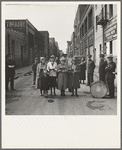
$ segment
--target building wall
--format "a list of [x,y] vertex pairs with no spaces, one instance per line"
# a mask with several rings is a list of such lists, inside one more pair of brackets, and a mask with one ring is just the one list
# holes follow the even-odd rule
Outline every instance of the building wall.
[[[30,65],[34,62],[35,57],[39,57],[38,58],[43,55],[44,57],[44,38],[42,34],[28,21],[30,20],[6,20],[5,24],[6,26],[6,54],[11,53],[12,49],[16,49],[14,51],[13,58],[14,58],[17,65],[17,67],[21,67],[25,66]],[[8,35],[9,33],[9,37]]]
[[47,31],[40,31],[40,32],[44,37],[44,50],[46,58],[49,59],[50,54],[49,53],[49,32]]
[[85,9],[80,21],[79,31],[80,33],[80,55],[85,55],[85,56],[87,60],[87,55],[90,54],[91,54],[93,59],[95,60],[95,56],[96,56],[95,52],[94,41],[94,6],[92,5],[87,5],[87,7]]
[[13,59],[14,59],[16,63],[16,67],[18,68],[24,66],[28,65],[27,64],[26,61],[27,55],[27,51],[25,39],[26,37],[22,34],[16,31],[12,31],[12,30],[7,28],[6,31],[6,54],[10,54],[11,52]]
[[51,57],[51,55],[54,55],[56,58],[57,54],[57,48],[55,42],[55,38],[49,38],[49,49],[50,53],[49,51]]
[[[108,4],[106,5],[94,5],[95,15],[94,26],[96,27],[95,36],[95,41],[96,55],[97,59],[96,60],[96,64],[98,67],[99,63],[99,54],[102,53],[107,54],[105,55],[112,53],[116,59],[117,52],[116,48],[117,42],[117,6],[116,4],[112,5],[113,9],[113,15],[114,16],[110,17],[111,16],[110,9],[110,5]],[[105,47],[104,48],[104,52],[103,49],[103,29],[101,25],[96,25],[96,16],[100,14],[102,9],[103,7],[103,16],[105,20],[106,18],[107,22],[107,23],[104,29],[104,43]]]
[[103,28],[99,25],[97,25],[97,18],[96,20],[97,15],[99,15],[101,11],[102,7],[102,5],[94,5],[94,23],[95,31],[94,29],[95,33],[95,42],[96,56],[96,65],[98,68],[99,62],[99,58],[100,52],[102,55],[103,51]]

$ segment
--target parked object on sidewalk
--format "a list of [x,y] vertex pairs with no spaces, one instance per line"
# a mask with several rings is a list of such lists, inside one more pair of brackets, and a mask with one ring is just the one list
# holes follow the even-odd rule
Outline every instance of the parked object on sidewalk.
[[61,92],[61,96],[65,96],[65,89],[69,88],[68,87],[68,72],[66,64],[65,65],[66,59],[63,57],[61,57],[60,60],[61,64],[58,65],[58,70],[57,68],[58,74],[58,81],[57,79],[58,83],[58,88]]
[[69,77],[69,81],[68,79],[69,83],[68,81],[69,85],[69,89],[72,89],[72,95],[70,96],[74,96],[74,90],[75,88],[75,92],[76,96],[78,96],[77,89],[80,88],[79,75],[79,66],[75,64],[75,59],[72,60],[72,65],[70,66],[70,70],[68,71]]
[[105,67],[106,73],[106,82],[108,86],[109,92],[109,97],[112,98],[114,97],[114,90],[115,92],[114,87],[114,82],[115,76],[114,71],[115,73],[116,65],[114,61],[113,63],[113,55],[111,54],[109,55],[107,56],[109,57],[107,57],[109,61],[106,68]]
[[36,77],[36,73],[38,61],[38,58],[35,58],[35,64],[34,62],[32,66],[33,76],[33,85],[35,85]]
[[10,88],[11,90],[15,90],[14,87],[14,83],[15,69],[15,65],[16,67],[15,62],[12,58],[12,54],[8,54],[6,57],[6,90],[8,90],[9,82],[10,80]]
[[88,83],[87,84],[89,87],[94,80],[93,79],[93,75],[95,67],[95,64],[93,60],[91,59],[92,55],[88,55],[87,69],[87,77]]
[[107,66],[107,62],[104,58],[104,54],[100,54],[100,58],[99,69],[99,79],[104,82],[105,82],[105,73],[106,75],[105,67]]
[[103,81],[95,81],[97,82],[93,82],[90,87],[90,91],[93,97],[98,98],[102,98],[106,96],[108,89],[106,85]]
[[81,80],[83,80],[83,84],[84,84],[84,80],[86,80],[86,65],[85,56],[82,56],[81,61],[79,65],[80,71],[79,78],[81,83]]

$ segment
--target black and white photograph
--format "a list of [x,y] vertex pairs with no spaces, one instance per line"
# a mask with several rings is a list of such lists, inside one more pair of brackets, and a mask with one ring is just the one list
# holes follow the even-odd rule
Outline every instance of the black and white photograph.
[[[3,75],[2,80],[3,92],[2,96],[4,100],[2,100],[2,112],[4,116],[10,119],[12,116],[17,118],[13,127],[13,128],[17,128],[15,125],[19,121],[19,117],[29,117],[33,116],[42,117],[85,117],[89,116],[90,120],[94,117],[119,117],[120,113],[120,86],[121,82],[120,77],[120,20],[120,3],[112,1],[107,2],[104,1],[100,2],[88,2],[84,3],[80,2],[33,2],[2,2],[2,38],[4,42],[2,42],[2,71]],[[113,142],[112,148],[119,148],[119,140],[117,144]],[[13,137],[11,146],[15,147],[19,144],[13,142],[15,137]],[[107,144],[103,144],[103,147],[109,148],[110,138]],[[17,147],[19,148],[27,145],[20,142],[20,146]],[[64,143],[64,149],[71,145]],[[94,148],[98,148],[99,142],[94,146],[91,144]],[[115,134],[119,133],[119,129],[117,129]],[[24,122],[20,122],[23,127]],[[118,120],[115,126],[120,122]],[[76,146],[76,143],[70,147]],[[30,141],[30,145],[34,145]]]

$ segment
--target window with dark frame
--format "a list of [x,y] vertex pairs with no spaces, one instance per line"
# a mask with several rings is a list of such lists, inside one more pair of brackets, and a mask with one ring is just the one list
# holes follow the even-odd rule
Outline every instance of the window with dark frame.
[[105,20],[107,20],[107,5],[104,6],[105,10]]
[[109,18],[113,17],[113,4],[110,4],[109,7]]
[[82,38],[84,35],[84,24],[82,24]]
[[8,54],[10,54],[10,35],[8,33]]
[[98,28],[97,23],[97,15],[96,18],[96,32]]
[[85,29],[85,33],[87,33],[87,17],[85,20],[85,27],[84,25]]
[[93,24],[92,20],[93,14],[92,13],[92,9],[91,9],[88,15],[88,29],[90,29],[91,28]]
[[99,48],[100,51],[100,55],[101,53],[101,44],[99,45],[100,47],[99,46],[100,50]]
[[112,48],[113,44],[112,46],[112,41],[110,41],[110,54],[114,53],[113,52],[113,46]]

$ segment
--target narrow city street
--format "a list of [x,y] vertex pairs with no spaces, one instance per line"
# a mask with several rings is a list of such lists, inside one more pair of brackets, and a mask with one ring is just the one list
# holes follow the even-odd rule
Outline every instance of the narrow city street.
[[[32,85],[32,74],[24,76],[26,75],[22,74],[24,75],[19,76],[19,78],[15,79],[15,85],[16,91],[8,91],[6,95],[6,115],[116,115],[117,113],[117,100],[116,98],[112,99],[108,99],[104,98],[100,99],[94,98],[91,96],[89,87],[81,83],[81,87],[78,92],[79,93],[79,97],[73,96],[75,97],[71,97],[71,94],[67,89],[65,98],[60,96],[60,92],[61,91],[57,90],[56,91],[57,96],[50,96],[47,98],[42,97],[44,96],[40,96],[40,92],[39,89],[36,89],[36,86]],[[50,90],[48,93],[50,94]]]

